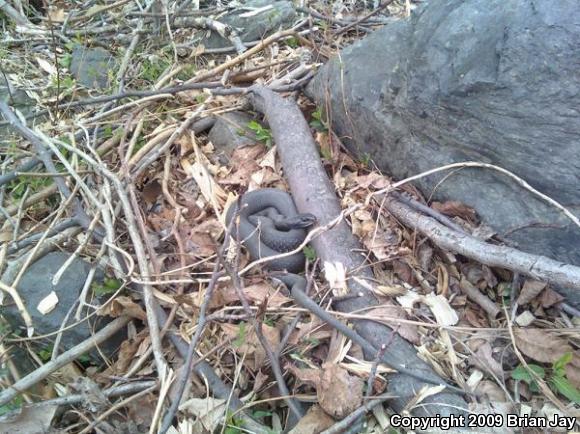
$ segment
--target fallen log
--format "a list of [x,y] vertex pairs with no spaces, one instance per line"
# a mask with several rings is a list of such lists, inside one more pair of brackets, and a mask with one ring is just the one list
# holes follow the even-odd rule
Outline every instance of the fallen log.
[[[265,115],[271,129],[294,200],[300,212],[315,214],[320,225],[324,225],[336,218],[342,212],[333,187],[324,170],[310,129],[299,108],[293,101],[284,98],[262,87],[253,87],[249,96],[254,107]],[[371,270],[364,266],[363,247],[351,232],[346,222],[342,221],[333,228],[323,233],[311,242],[321,262],[342,263],[348,272],[347,283],[351,294],[363,294],[359,297],[346,298],[334,305],[339,311],[348,312],[378,304],[376,297],[368,287],[373,285],[373,276]],[[422,377],[442,380],[429,365],[418,357],[413,346],[396,334],[389,346],[386,356],[391,365],[404,366]],[[412,411],[415,416],[462,414],[468,408],[463,396],[445,390],[426,399]],[[425,386],[432,385],[407,375],[397,373],[389,376],[389,392],[398,397],[389,402],[395,411],[403,410],[409,399],[409,395]],[[367,320],[355,320],[354,329],[377,348],[387,344],[392,332],[388,326]],[[377,355],[365,353],[366,360],[373,360]]]

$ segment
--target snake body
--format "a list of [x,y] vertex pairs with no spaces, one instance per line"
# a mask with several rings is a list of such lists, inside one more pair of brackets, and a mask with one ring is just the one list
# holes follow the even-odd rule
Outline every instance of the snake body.
[[[289,194],[281,190],[268,188],[257,190],[244,194],[239,202],[242,209],[238,210],[238,204],[232,204],[226,214],[226,222],[229,227],[231,221],[238,213],[239,217],[237,229],[241,242],[245,245],[253,260],[270,257],[293,250],[303,242],[306,236],[306,228],[317,220],[313,214],[298,214],[293,200]],[[376,356],[378,350],[368,341],[346,325],[332,317],[332,315],[324,310],[305,293],[306,279],[297,273],[303,271],[305,260],[304,254],[300,252],[292,255],[267,262],[265,266],[272,271],[285,270],[289,272],[275,277],[285,284],[298,304],[312,312],[324,321],[331,325],[354,342],[361,346],[367,354]],[[424,382],[445,386],[451,390],[462,393],[461,389],[448,384],[433,374],[424,375],[404,366],[395,364],[387,359],[386,354],[380,354],[382,362],[404,374]]]
[[[231,205],[226,214],[226,222],[227,226],[238,213],[239,219],[237,230],[241,241],[249,252],[253,260],[270,257],[293,250],[303,242],[307,234],[305,228],[312,225],[317,219],[311,214],[299,214],[292,198],[289,194],[281,190],[272,188],[267,188],[245,193],[239,202],[240,211],[237,203]],[[271,270],[285,270],[291,273],[298,273],[304,269],[305,257],[301,251],[292,255],[266,262],[265,266]]]

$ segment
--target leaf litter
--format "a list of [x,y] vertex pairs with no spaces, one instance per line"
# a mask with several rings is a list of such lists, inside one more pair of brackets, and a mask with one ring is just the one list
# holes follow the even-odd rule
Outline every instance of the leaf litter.
[[[483,394],[488,406],[507,414],[517,412],[514,402],[521,401],[536,411],[561,412],[537,386],[538,379],[531,374],[513,375],[539,365],[550,390],[572,410],[579,410],[574,389],[580,389],[579,322],[560,311],[561,296],[548,285],[528,279],[520,286],[513,274],[486,266],[440,249],[372,204],[349,216],[350,227],[363,243],[370,266],[380,279],[376,294],[382,304],[364,312],[364,318],[387,324],[417,348],[420,355],[440,374]],[[150,258],[159,265],[152,277],[156,296],[164,307],[175,310],[174,327],[187,342],[195,331],[203,296],[224,233],[223,214],[227,205],[246,190],[265,187],[287,188],[274,145],[261,142],[233,150],[228,164],[221,163],[206,133],[186,130],[165,153],[146,166],[140,177],[131,180],[141,193],[140,209],[154,251]],[[263,309],[262,331],[270,347],[276,349],[296,318],[280,360],[291,392],[315,403],[292,433],[321,432],[362,405],[366,393],[379,394],[389,390],[388,369],[379,366],[373,376],[370,391],[364,390],[373,370],[372,362],[363,361],[362,351],[298,306],[258,270],[251,271],[243,291],[254,312]],[[270,363],[229,281],[220,281],[208,307],[215,319],[206,329],[197,350],[224,380],[233,381],[238,394],[266,426],[285,419],[288,410],[277,394]],[[120,150],[103,154],[103,165],[120,172],[123,165],[134,167],[169,138],[208,96],[203,90],[193,90],[176,95],[172,100],[148,103],[119,114],[113,124],[126,127],[127,137],[111,137]],[[150,356],[151,340],[146,329],[138,329],[146,317],[140,294],[123,292],[98,313],[114,317],[127,314],[136,320],[116,357],[103,367],[79,365],[83,375],[105,390],[126,374],[134,380],[156,376]],[[310,118],[327,129],[313,131],[320,146],[322,158],[344,207],[364,202],[368,193],[391,185],[393,181],[349,154],[320,118]],[[177,423],[169,432],[210,432],[223,427],[224,421],[236,425],[224,401],[211,396],[199,378],[192,378],[192,386],[179,408]],[[230,76],[258,70],[257,81],[268,82],[283,76],[287,65],[297,65],[298,50],[279,40],[269,48],[228,69]],[[103,409],[68,409],[56,424],[54,408],[24,407],[19,419],[6,422],[16,432],[31,423],[41,426],[65,426],[96,419]],[[455,201],[429,204],[413,187],[402,187],[405,192],[474,233],[486,233],[485,238],[493,239],[471,208]],[[144,429],[149,429],[159,393],[158,389],[127,403],[122,413],[112,413],[107,419],[110,428],[124,426],[127,416]],[[343,296],[347,284],[343,264],[324,264],[324,275],[317,273],[315,287],[327,307],[329,298]],[[58,74],[49,50],[29,61],[29,76],[15,77],[37,89],[48,89],[46,76]],[[240,108],[239,96],[219,95],[211,98],[198,117],[202,119]],[[229,60],[227,56],[206,54],[200,46],[189,61],[203,73]],[[97,114],[88,108],[59,124],[41,123],[42,129],[57,135],[66,133],[70,125]],[[42,202],[25,215],[23,228],[41,221],[51,213],[55,204]],[[40,385],[41,395],[50,396],[57,390],[75,392],[69,381],[57,378]],[[367,416],[367,433],[385,430],[381,409]],[[130,256],[134,254],[123,225],[116,225],[117,244]],[[498,311],[495,315],[464,293],[462,285],[486,298]],[[322,52],[335,52],[337,43],[315,33],[314,44]],[[163,345],[168,359],[177,368],[183,361],[171,346]],[[56,100],[48,91],[37,90],[29,95],[41,103]],[[52,7],[49,14],[54,22],[63,22],[70,11]],[[519,314],[527,311],[525,328],[513,325],[514,302]],[[430,388],[419,391],[410,405],[416,405],[438,391]],[[305,114],[315,114],[317,107],[300,97]],[[99,250],[97,245],[85,248],[85,256],[96,258]],[[525,368],[513,352],[515,347],[528,360]],[[129,139],[141,143],[128,155]],[[98,189],[104,186],[102,178],[91,175]],[[346,7],[339,14],[342,19],[351,13]],[[94,9],[84,14],[110,13]],[[355,315],[337,314],[344,321]],[[15,57],[9,59],[6,68],[14,66]],[[259,135],[266,140],[267,124]],[[388,305],[394,297],[399,306]],[[508,325],[514,326],[512,340]],[[125,275],[128,282],[138,278]]]

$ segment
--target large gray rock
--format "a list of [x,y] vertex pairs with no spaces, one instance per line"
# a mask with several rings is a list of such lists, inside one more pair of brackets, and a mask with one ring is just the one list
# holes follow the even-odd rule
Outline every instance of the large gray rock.
[[[359,154],[368,153],[381,168],[400,179],[448,163],[472,160],[499,165],[522,177],[537,189],[564,204],[580,216],[580,17],[580,9],[576,0],[432,0],[409,19],[388,26],[343,50],[340,56],[324,66],[307,90],[323,106],[332,108],[333,126],[351,149]],[[519,248],[580,266],[580,230],[559,212],[503,175],[484,169],[463,169],[438,184],[448,173],[436,174],[417,182],[427,195],[437,186],[435,198],[459,200],[475,208],[484,221]],[[324,101],[327,90],[331,101]]]
[[[67,325],[75,322],[76,302],[82,290],[91,267],[89,263],[77,258],[70,264],[56,285],[51,284],[55,275],[71,254],[60,252],[52,252],[44,256],[30,266],[24,274],[18,285],[17,290],[31,316],[36,335],[48,334],[58,331],[63,324]],[[94,317],[63,332],[62,338],[59,348],[61,353],[87,339],[97,330],[106,324],[110,319],[109,317]],[[7,319],[14,330],[24,328],[24,323],[16,307],[7,295],[4,301],[5,306],[0,306],[0,315]],[[56,293],[59,301],[54,310],[46,314],[40,313],[37,308],[38,304],[53,291]],[[106,355],[111,355],[118,347],[124,337],[120,334],[106,342],[99,347]],[[101,282],[103,278],[103,271],[97,270],[93,282]],[[68,313],[74,305],[74,311],[65,323]],[[100,357],[96,351],[91,354],[96,359]],[[83,317],[87,310],[83,309]]]

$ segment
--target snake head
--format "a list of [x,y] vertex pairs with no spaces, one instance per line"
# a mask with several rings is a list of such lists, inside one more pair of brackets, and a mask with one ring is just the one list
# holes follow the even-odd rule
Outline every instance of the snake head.
[[288,217],[285,219],[288,226],[295,229],[300,229],[307,228],[313,225],[317,222],[317,217],[310,213],[303,213],[292,217]]

